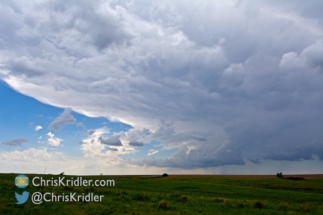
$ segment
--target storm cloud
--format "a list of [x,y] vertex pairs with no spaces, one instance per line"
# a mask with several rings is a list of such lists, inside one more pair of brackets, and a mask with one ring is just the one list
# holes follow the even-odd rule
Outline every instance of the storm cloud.
[[[243,165],[246,160],[261,162],[265,160],[309,160],[316,156],[322,160],[323,131],[323,16],[319,9],[323,7],[321,1],[283,1],[247,1],[144,1],[134,1],[130,5],[123,1],[67,1],[50,1],[28,3],[0,2],[0,32],[0,78],[21,93],[31,96],[42,102],[60,107],[70,107],[77,112],[90,116],[102,116],[114,121],[120,121],[131,125],[133,129],[108,138],[99,137],[99,142],[106,145],[121,146],[120,138],[128,141],[130,146],[137,146],[154,140],[158,141],[163,149],[178,149],[169,159],[145,159],[132,161],[137,164],[162,167],[199,168],[234,164]],[[63,113],[50,124],[49,128],[58,130],[67,123],[76,123],[75,118],[70,115],[71,109],[65,109]]]

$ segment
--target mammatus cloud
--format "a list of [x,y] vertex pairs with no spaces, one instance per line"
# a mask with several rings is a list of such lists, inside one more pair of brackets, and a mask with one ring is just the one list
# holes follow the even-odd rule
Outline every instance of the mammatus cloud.
[[57,137],[55,137],[55,135],[50,132],[47,133],[48,138],[47,140],[49,145],[54,146],[59,146],[62,140],[63,139],[61,139]]
[[35,131],[38,131],[42,129],[42,126],[36,126],[35,129]]
[[[121,146],[123,142],[129,143],[134,140],[144,143],[157,141],[162,149],[178,149],[167,159],[149,159],[137,161],[137,164],[162,167],[199,168],[221,166],[233,164],[244,165],[248,160],[260,162],[267,160],[308,160],[315,156],[322,160],[320,149],[323,145],[323,62],[322,58],[323,30],[323,16],[319,9],[322,5],[321,1],[307,1],[305,7],[302,1],[256,1],[205,1],[201,2],[167,1],[153,1],[149,2],[133,1],[132,5],[121,1],[69,2],[49,1],[28,3],[2,2],[0,9],[1,19],[4,24],[0,26],[0,78],[20,92],[33,97],[42,102],[61,107],[70,107],[77,112],[90,116],[100,116],[130,124],[133,128],[128,131],[114,134],[121,136],[107,139],[97,135],[97,129],[81,146],[85,155],[91,157],[101,153],[107,145]],[[58,131],[64,124],[77,122],[70,114],[69,108],[49,126]],[[116,152],[109,151],[104,156],[124,152],[120,150]],[[123,145],[129,151],[136,146]],[[309,143],[314,145],[306,150],[297,150],[306,148]]]
[[50,124],[48,128],[51,129],[58,131],[59,130],[66,124],[73,124],[77,121],[76,120],[70,113],[71,113],[71,108],[67,108],[65,109],[64,109],[63,113],[58,117],[51,123]]
[[16,146],[21,146],[22,143],[29,142],[29,140],[25,138],[17,138],[15,139],[10,140],[2,142],[1,141],[1,145]]

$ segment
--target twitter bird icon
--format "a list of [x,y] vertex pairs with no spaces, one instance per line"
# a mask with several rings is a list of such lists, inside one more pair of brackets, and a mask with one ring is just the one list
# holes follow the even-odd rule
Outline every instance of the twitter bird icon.
[[29,196],[29,192],[25,191],[21,194],[21,195],[15,192],[15,197],[17,201],[16,204],[23,204],[27,201]]

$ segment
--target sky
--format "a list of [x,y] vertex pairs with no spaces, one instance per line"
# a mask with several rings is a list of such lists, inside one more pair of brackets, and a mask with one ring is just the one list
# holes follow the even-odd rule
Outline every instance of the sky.
[[0,1],[0,173],[61,173],[78,175],[101,174],[198,174],[274,174],[281,172],[288,174],[323,174],[323,17],[321,0],[267,1],[230,0],[222,1],[182,1],[101,1]]

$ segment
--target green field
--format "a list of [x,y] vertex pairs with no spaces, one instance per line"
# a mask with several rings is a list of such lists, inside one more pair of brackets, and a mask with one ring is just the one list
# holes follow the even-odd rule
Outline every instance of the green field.
[[[14,185],[15,174],[0,174],[0,214],[30,214],[34,215],[39,214],[97,214],[101,215],[106,214],[231,214],[235,215],[266,214],[323,214],[323,177],[309,178],[302,180],[290,180],[261,176],[170,176],[166,177],[152,176],[83,176],[83,179],[115,179],[115,187],[34,187],[31,182],[27,188],[21,189]],[[104,195],[102,202],[46,202],[39,205],[33,204],[30,199],[24,204],[17,206],[14,192],[22,193],[25,189],[30,195],[34,192],[52,192],[56,195],[74,193],[81,194],[91,192],[97,195]],[[30,180],[35,176],[41,176],[45,178],[58,177],[53,175],[27,175]],[[72,176],[64,176],[69,179]]]

